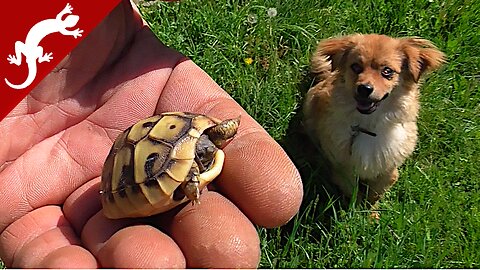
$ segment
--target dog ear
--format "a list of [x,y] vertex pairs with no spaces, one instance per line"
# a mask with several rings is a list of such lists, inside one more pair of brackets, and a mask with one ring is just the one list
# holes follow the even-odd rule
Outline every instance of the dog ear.
[[427,40],[415,37],[411,38],[402,38],[401,43],[402,49],[406,57],[404,65],[406,66],[415,82],[418,82],[422,74],[439,68],[442,64],[446,62],[446,57],[444,53],[439,50],[434,44]]
[[332,38],[324,40],[319,43],[311,61],[311,69],[312,73],[317,74],[321,74],[325,72],[330,72],[334,70],[339,68],[344,58],[348,52],[353,46],[354,44],[350,36]]

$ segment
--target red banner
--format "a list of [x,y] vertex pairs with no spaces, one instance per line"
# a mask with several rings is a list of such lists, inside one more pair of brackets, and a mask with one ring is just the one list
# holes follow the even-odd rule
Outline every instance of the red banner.
[[2,6],[3,13],[0,21],[2,26],[0,48],[0,121],[49,73],[53,70],[58,63],[85,38],[121,0],[84,1],[80,0],[28,0],[26,1],[3,1]]

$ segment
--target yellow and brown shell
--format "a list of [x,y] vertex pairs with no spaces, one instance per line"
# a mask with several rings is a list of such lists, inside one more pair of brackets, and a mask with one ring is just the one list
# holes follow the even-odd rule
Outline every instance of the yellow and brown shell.
[[[199,192],[216,177],[220,174],[224,159],[224,153],[220,148],[222,144],[236,133],[240,118],[222,121],[204,115],[180,112],[170,112],[144,119],[138,122],[126,130],[117,137],[104,164],[101,183],[101,198],[104,215],[109,218],[140,217],[149,216],[167,211],[178,205],[190,200],[198,200]],[[212,159],[205,168],[198,159],[198,144],[201,137],[216,148]]]

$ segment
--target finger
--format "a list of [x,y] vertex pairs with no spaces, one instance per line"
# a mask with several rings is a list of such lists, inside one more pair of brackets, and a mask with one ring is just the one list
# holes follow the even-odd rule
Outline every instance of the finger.
[[242,109],[238,104],[200,69],[189,60],[176,65],[167,83],[157,106],[157,112],[174,111],[187,111],[203,113],[222,119],[241,116],[241,122],[237,136],[232,141],[225,149],[226,155],[226,160],[223,171],[217,182],[221,190],[225,194],[256,224],[267,227],[272,227],[282,225],[292,218],[298,212],[303,194],[303,190],[300,176],[294,165],[280,146],[267,134],[265,130]]
[[[48,265],[53,264],[63,268],[70,268],[70,266],[75,266],[75,268],[88,268],[97,267],[98,264],[94,256],[84,248],[80,246],[81,244],[77,239],[77,237],[71,227],[62,227],[58,228],[55,228],[41,235],[24,246],[17,254],[13,267],[26,268],[32,268],[45,267]],[[66,253],[66,249],[71,252]],[[59,256],[63,256],[65,258],[59,258]]]
[[[13,223],[0,235],[0,255],[7,266],[23,268],[39,267],[44,258],[55,252],[59,249],[74,245],[78,245],[82,242],[76,235],[68,222],[64,217],[59,206],[46,206],[38,209],[24,216]],[[81,257],[85,259],[79,266],[92,268],[96,266],[97,264],[93,256],[88,254],[86,250],[77,247],[76,252],[70,253],[69,257],[74,258]]]
[[89,268],[97,268],[98,264],[92,254],[83,247],[74,245],[70,245],[59,248],[44,257],[39,267],[41,268],[60,269]]
[[185,266],[185,259],[181,251],[172,239],[158,230],[150,226],[133,224],[142,222],[137,219],[132,219],[110,220],[105,218],[100,211],[88,221],[82,233],[82,239],[86,246],[98,259],[102,267],[113,268],[117,267],[136,268],[176,268]]
[[303,196],[303,189],[299,174],[288,157],[280,146],[268,136],[262,136],[256,133],[241,135],[231,143],[226,150],[225,168],[219,180],[219,190],[242,209],[257,224],[268,228],[280,226],[286,223],[298,212]]
[[158,268],[162,269],[169,268],[185,268],[185,259],[180,249],[172,239],[157,229],[147,225],[138,225],[136,226],[128,227],[119,231],[113,235],[99,252],[98,257],[102,266],[109,268]]
[[190,203],[174,216],[168,228],[168,230],[172,237],[178,244],[183,252],[187,260],[187,267],[192,268],[257,268],[260,258],[260,252],[259,239],[255,228],[245,215],[229,201],[226,198],[215,192],[204,192],[200,199],[200,204],[192,206]]
[[98,212],[88,220],[83,229],[81,234],[81,238],[86,248],[92,252],[96,256],[111,236],[113,236],[116,232],[133,224],[137,222],[133,219],[122,219],[112,220],[105,218],[102,212]]
[[99,193],[100,177],[97,177],[90,181],[89,181],[73,192],[66,200],[63,206],[63,211],[66,217],[69,221],[76,232],[80,235],[84,226],[89,219],[94,215],[101,210],[101,203],[99,197]]

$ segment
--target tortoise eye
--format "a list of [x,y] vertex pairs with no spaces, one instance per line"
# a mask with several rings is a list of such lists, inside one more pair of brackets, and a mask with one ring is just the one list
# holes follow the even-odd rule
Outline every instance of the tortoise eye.
[[360,64],[356,63],[355,63],[351,65],[351,68],[354,73],[359,74],[363,72],[363,68]]
[[387,79],[390,80],[391,80],[393,76],[395,73],[395,71],[389,67],[384,67],[381,72],[382,76]]

